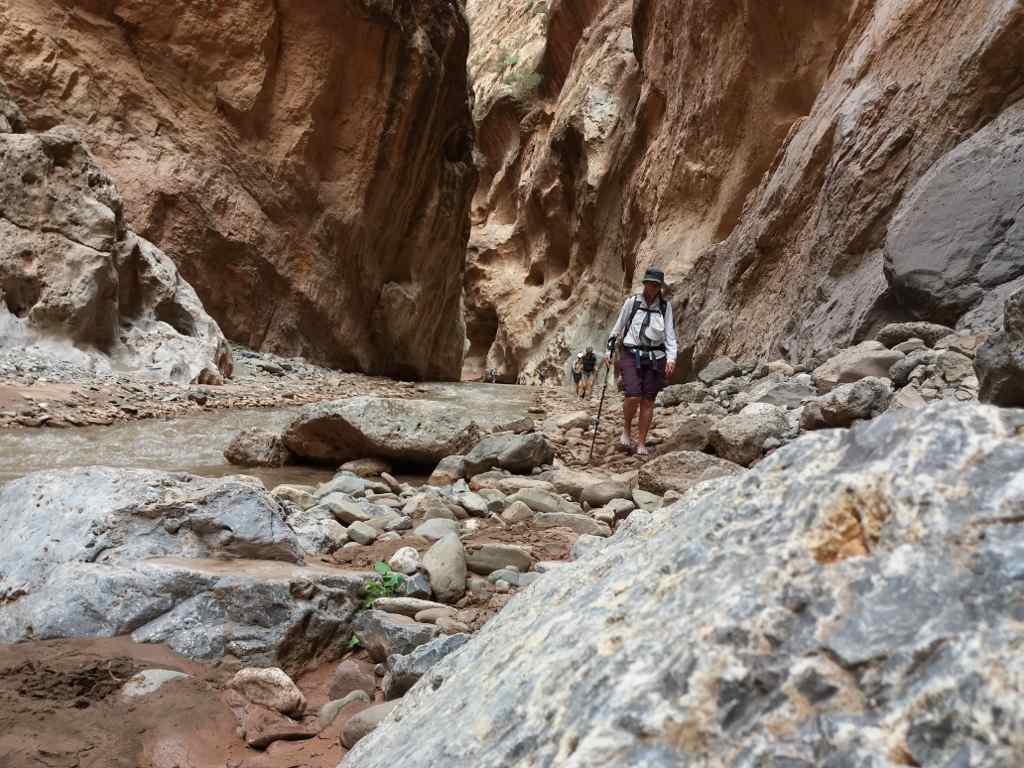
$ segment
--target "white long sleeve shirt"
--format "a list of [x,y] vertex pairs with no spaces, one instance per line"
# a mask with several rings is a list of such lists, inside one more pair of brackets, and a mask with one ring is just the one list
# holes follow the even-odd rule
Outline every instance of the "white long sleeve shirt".
[[[661,295],[651,304],[647,304],[642,295],[629,297],[624,303],[617,321],[610,334],[621,339],[625,347],[648,347],[664,344],[665,352],[658,351],[654,353],[657,358],[666,357],[670,360],[675,360],[678,354],[678,348],[674,325],[674,318],[671,304],[666,300],[664,314],[664,328],[661,340],[650,338],[652,331],[650,322],[644,327],[648,313],[644,309],[653,310],[650,318],[661,315],[658,311]],[[625,326],[629,320],[630,314],[634,314],[628,330]],[[637,311],[633,313],[634,302],[639,302]],[[641,329],[645,330],[645,338],[641,338]]]

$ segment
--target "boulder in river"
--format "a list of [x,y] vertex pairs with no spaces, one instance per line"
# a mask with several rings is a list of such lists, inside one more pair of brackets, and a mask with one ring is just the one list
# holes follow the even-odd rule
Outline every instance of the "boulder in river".
[[346,645],[363,578],[316,567],[304,567],[300,542],[285,521],[282,504],[250,478],[230,477],[213,480],[189,475],[125,469],[91,468],[73,471],[40,472],[0,487],[0,524],[5,532],[0,551],[0,642],[11,643],[30,639],[130,635],[138,642],[163,642],[180,655],[210,661],[229,653],[248,662],[281,666],[300,665],[318,657],[338,656]]
[[397,399],[369,396],[360,397],[310,406],[286,428],[282,438],[289,450],[302,459],[322,463],[342,463],[361,458],[372,457],[403,464],[434,466],[445,457],[465,453],[480,437],[478,422],[469,410],[452,403],[412,399]]
[[280,435],[257,428],[249,428],[236,435],[224,451],[224,457],[230,464],[246,467],[281,467],[288,464],[293,460],[291,454],[285,446]]
[[1024,464],[1024,412],[943,403],[921,410],[894,412],[851,429],[813,432],[772,454],[751,471],[705,483],[668,509],[631,515],[614,536],[518,596],[457,653],[443,659],[405,695],[393,717],[346,756],[346,768],[425,768],[445,764],[479,768],[633,766],[800,766],[1017,766],[1024,732],[1024,651],[1019,630],[1024,599],[1021,468]]

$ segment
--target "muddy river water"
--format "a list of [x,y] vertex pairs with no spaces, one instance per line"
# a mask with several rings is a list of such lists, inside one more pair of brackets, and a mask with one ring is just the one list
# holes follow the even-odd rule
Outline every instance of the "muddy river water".
[[[72,429],[16,429],[0,431],[0,484],[35,471],[98,465],[187,472],[213,477],[242,472],[260,477],[269,488],[282,483],[316,484],[332,477],[331,468],[289,467],[277,469],[244,469],[230,465],[224,460],[223,451],[235,434],[244,429],[257,427],[271,431],[280,431],[303,410],[300,406],[294,408],[214,411],[200,415],[164,420],[145,420],[104,427],[88,427]],[[464,383],[460,384],[430,384],[417,387],[414,396],[423,399],[460,404],[479,414],[480,424],[508,422],[525,415],[530,403],[530,389],[526,387]]]

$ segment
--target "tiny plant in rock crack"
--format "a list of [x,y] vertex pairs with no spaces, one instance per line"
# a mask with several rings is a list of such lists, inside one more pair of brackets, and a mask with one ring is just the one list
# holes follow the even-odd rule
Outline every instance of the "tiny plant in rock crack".
[[362,644],[360,639],[357,634],[353,634],[349,641],[347,646],[348,650],[353,651],[361,647]]
[[370,608],[377,599],[394,596],[404,583],[404,576],[392,570],[388,564],[383,562],[377,562],[374,566],[374,570],[379,574],[379,578],[367,582],[364,586],[362,604],[363,608]]

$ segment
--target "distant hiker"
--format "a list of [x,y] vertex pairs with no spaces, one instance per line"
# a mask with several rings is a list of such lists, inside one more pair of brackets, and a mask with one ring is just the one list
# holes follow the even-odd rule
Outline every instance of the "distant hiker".
[[[641,456],[647,456],[646,439],[653,419],[654,401],[665,384],[665,379],[674,372],[677,355],[677,342],[674,327],[672,308],[663,295],[664,273],[656,269],[647,269],[643,279],[643,292],[626,300],[610,336],[607,362],[611,363],[612,353],[618,344],[622,351],[618,364],[625,392],[624,411],[624,430],[620,440],[622,447]],[[639,409],[638,440],[634,442],[632,435],[633,421]]]
[[592,347],[588,346],[585,353],[580,353],[577,358],[578,363],[580,370],[580,377],[577,383],[577,396],[583,399],[590,399],[596,374],[598,359]]
[[580,383],[582,378],[583,368],[582,360],[585,353],[579,352],[573,362],[572,371],[572,376],[576,393],[578,397],[580,394]]
[[497,371],[495,368],[491,368],[486,371],[486,379],[485,379],[487,383],[497,383]]
[[538,374],[540,385],[542,388],[545,384],[545,378],[546,380],[545,374],[541,371],[539,371]]

